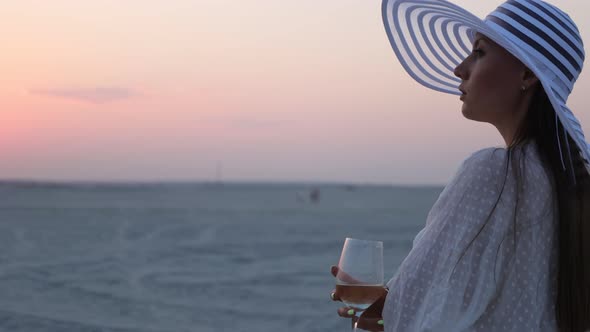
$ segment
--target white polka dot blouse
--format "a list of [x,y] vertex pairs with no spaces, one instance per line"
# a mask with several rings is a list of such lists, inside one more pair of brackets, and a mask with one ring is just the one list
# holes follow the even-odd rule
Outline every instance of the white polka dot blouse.
[[383,311],[386,331],[556,331],[554,308],[556,291],[557,255],[557,233],[556,199],[548,171],[544,168],[535,145],[530,143],[513,151],[509,158],[507,149],[500,148],[487,148],[474,153],[463,162],[428,214],[425,227],[415,237],[412,248],[388,284],[390,289]]

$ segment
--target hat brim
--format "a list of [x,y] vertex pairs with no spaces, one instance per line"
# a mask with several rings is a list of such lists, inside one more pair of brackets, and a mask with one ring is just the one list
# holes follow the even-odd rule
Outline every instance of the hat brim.
[[442,0],[382,0],[382,18],[389,41],[397,57],[409,75],[422,85],[437,91],[456,95],[460,95],[459,86],[462,80],[454,75],[454,70],[471,52],[471,45],[477,32],[481,33],[495,42],[519,59],[538,77],[554,108],[559,119],[563,126],[576,143],[588,165],[590,158],[590,147],[586,141],[580,123],[566,104],[563,91],[553,84],[553,79],[547,71],[510,40],[499,33],[481,19],[464,9],[448,1]]

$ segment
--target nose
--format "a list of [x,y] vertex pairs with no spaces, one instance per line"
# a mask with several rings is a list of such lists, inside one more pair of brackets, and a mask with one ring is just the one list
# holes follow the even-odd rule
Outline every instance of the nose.
[[468,78],[468,74],[466,66],[466,60],[465,60],[459,64],[454,70],[454,75],[463,80],[467,80]]

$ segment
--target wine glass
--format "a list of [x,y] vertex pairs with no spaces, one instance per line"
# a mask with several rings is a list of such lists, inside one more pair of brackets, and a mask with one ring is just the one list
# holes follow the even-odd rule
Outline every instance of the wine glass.
[[[346,238],[339,261],[338,268],[338,272],[336,276],[336,289],[342,302],[346,305],[353,308],[355,313],[362,312],[383,295],[383,243],[379,241],[363,240]],[[353,331],[356,331],[356,323],[353,318]]]

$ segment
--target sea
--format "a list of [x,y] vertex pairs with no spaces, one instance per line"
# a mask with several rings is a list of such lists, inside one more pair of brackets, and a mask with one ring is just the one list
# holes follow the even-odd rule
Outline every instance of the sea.
[[385,281],[389,280],[411,248],[412,240],[424,225],[428,212],[444,187],[303,183],[64,183],[29,181],[0,181],[0,332],[113,332],[308,331],[350,331],[350,320],[336,316],[338,305],[328,297],[335,285],[329,266],[337,264],[345,238],[383,240]]

